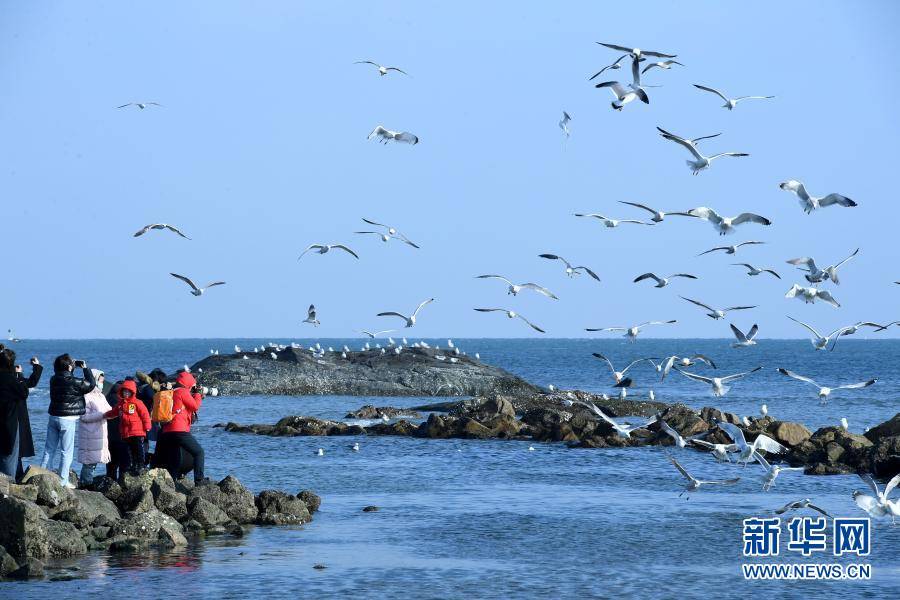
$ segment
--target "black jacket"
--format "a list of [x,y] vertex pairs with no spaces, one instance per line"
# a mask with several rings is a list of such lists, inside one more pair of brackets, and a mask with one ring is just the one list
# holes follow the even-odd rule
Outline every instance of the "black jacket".
[[[16,372],[0,372],[0,455],[10,455],[17,433],[20,435],[19,445],[20,449],[19,456],[23,456],[22,449],[32,452],[26,456],[33,456],[33,445],[27,411],[26,401],[29,393],[29,388],[34,387],[40,378],[42,371],[41,365],[35,365],[30,378],[26,379]],[[27,441],[21,430],[22,422],[27,425]]]
[[50,391],[50,405],[48,411],[51,416],[80,416],[85,414],[85,404],[84,395],[93,390],[95,386],[93,374],[88,368],[82,369],[84,378],[77,378],[71,372],[55,373],[51,378],[49,383]]
[[[19,415],[19,459],[34,456],[35,452],[27,404],[23,402]],[[43,369],[43,365],[33,365],[30,377],[26,379],[20,374],[20,380],[24,380],[27,388],[30,389],[36,387],[42,375]]]

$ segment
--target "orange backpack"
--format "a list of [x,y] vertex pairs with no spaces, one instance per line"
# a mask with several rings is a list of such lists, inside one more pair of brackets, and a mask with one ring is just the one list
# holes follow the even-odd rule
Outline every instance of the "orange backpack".
[[173,418],[173,398],[174,390],[168,390],[164,389],[154,393],[153,402],[151,413],[151,421],[159,423],[169,423]]

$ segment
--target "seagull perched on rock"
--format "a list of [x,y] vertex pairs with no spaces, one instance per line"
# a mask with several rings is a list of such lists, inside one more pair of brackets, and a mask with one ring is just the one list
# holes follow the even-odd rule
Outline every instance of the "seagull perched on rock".
[[815,284],[821,283],[829,279],[837,285],[841,285],[837,273],[837,269],[858,254],[860,248],[858,248],[846,258],[834,265],[828,266],[823,269],[818,267],[813,257],[801,257],[788,260],[788,264],[806,266],[800,270],[806,271],[805,278],[808,282]]
[[614,110],[621,111],[625,105],[637,98],[649,105],[649,98],[642,86],[640,80],[640,59],[636,57],[632,57],[632,82],[626,86],[617,81],[609,81],[596,84],[594,88],[609,88],[615,97],[611,104]]
[[700,480],[693,477],[674,457],[670,456],[668,458],[676,468],[687,480],[684,490],[679,494],[679,498],[686,493],[691,494],[689,493],[697,491],[704,485],[729,485],[737,483],[740,479],[739,477],[723,480]]
[[316,318],[316,310],[315,305],[311,304],[308,309],[308,314],[307,318],[302,322],[306,323],[310,323],[316,326],[320,325],[320,321]]
[[746,241],[734,245],[728,246],[715,247],[711,249],[704,251],[696,256],[701,256],[707,254],[718,251],[725,251],[726,254],[730,254],[732,255],[736,253],[738,248],[745,245],[757,245],[764,244],[764,242],[758,241]]
[[625,332],[624,337],[627,337],[631,343],[635,341],[641,329],[647,326],[656,325],[673,324],[677,322],[676,320],[671,320],[667,321],[652,321],[629,327],[617,327],[595,328],[587,328],[584,330],[590,332],[605,331],[616,332],[620,331]]
[[639,276],[634,279],[633,284],[648,279],[653,279],[656,283],[655,288],[662,288],[667,286],[672,278],[679,278],[698,279],[696,276],[684,273],[677,273],[669,275],[665,277],[660,277],[650,271]]
[[779,187],[783,190],[794,193],[799,199],[802,209],[808,214],[820,208],[837,204],[844,207],[856,207],[857,203],[849,198],[840,194],[832,193],[822,197],[811,196],[807,191],[803,183],[796,180],[789,180],[779,184]]
[[763,273],[768,273],[777,278],[781,279],[780,275],[772,269],[768,269],[763,267],[757,267],[748,263],[732,263],[732,266],[741,266],[747,268],[747,276],[757,276]]
[[857,491],[853,491],[853,497],[856,504],[872,517],[879,517],[890,516],[894,525],[896,517],[900,516],[900,500],[893,501],[889,500],[889,496],[894,489],[900,484],[900,474],[895,475],[886,485],[883,492],[880,491],[877,484],[871,476],[867,474],[860,474],[861,479],[868,485],[873,492],[874,496],[869,496]]
[[379,235],[384,243],[393,238],[398,239],[415,248],[419,248],[420,247],[393,227],[376,222],[366,218],[362,218],[363,221],[369,224],[384,228],[384,232],[364,231],[357,231],[356,234],[372,234]]
[[678,296],[682,299],[707,310],[708,310],[707,316],[715,320],[722,319],[729,312],[739,310],[744,310],[756,308],[756,306],[735,306],[722,309],[716,309],[699,301],[681,296]]
[[407,316],[393,311],[378,313],[377,316],[395,316],[404,319],[406,322],[405,327],[408,328],[413,327],[416,323],[417,315],[422,308],[428,304],[434,301],[434,298],[430,298],[420,303],[412,314],[413,315]]
[[620,383],[625,379],[625,375],[631,367],[642,362],[648,361],[651,359],[645,358],[637,359],[628,364],[622,371],[617,371],[609,359],[603,355],[595,352],[592,356],[606,362],[610,369],[614,378],[616,384]]
[[647,421],[643,423],[635,425],[625,424],[621,424],[609,417],[593,403],[589,401],[574,401],[574,404],[578,404],[589,408],[594,414],[607,423],[615,430],[619,437],[630,438],[632,432],[638,429],[644,429],[657,421],[657,417],[653,417]]
[[797,298],[802,300],[806,303],[815,303],[817,299],[827,303],[837,308],[841,306],[828,291],[823,289],[819,289],[814,287],[803,287],[798,284],[794,284],[785,295],[785,298]]
[[643,204],[625,201],[619,201],[620,203],[640,208],[651,213],[652,214],[651,221],[657,223],[662,222],[667,215],[670,216],[674,215],[691,217],[695,216],[685,212],[666,212],[660,211]]
[[133,234],[133,237],[139,237],[151,230],[160,230],[167,229],[186,239],[191,239],[176,227],[172,225],[161,223],[155,223],[144,226],[140,230]]
[[607,228],[614,228],[623,223],[639,224],[644,225],[652,225],[654,224],[638,220],[628,219],[614,219],[608,218],[598,213],[575,213],[574,216],[579,217],[585,217],[599,219]]
[[715,228],[720,235],[724,235],[733,233],[736,226],[746,223],[755,223],[768,226],[773,222],[766,218],[754,213],[745,212],[733,217],[722,217],[713,209],[706,207],[698,207],[687,211],[692,215],[707,221]]
[[539,257],[551,260],[558,260],[563,262],[566,266],[565,272],[567,276],[574,277],[581,274],[582,271],[586,273],[598,282],[600,281],[599,277],[589,268],[585,266],[574,266],[563,257],[553,254],[540,254]]
[[684,371],[678,368],[675,370],[683,375],[693,380],[710,385],[714,396],[719,397],[726,395],[730,387],[724,384],[740,379],[763,368],[760,366],[749,371],[723,377],[706,377]]
[[692,84],[697,88],[717,95],[725,101],[725,103],[722,107],[730,110],[734,109],[738,102],[748,99],[772,99],[776,96],[744,96],[731,99],[718,90],[713,88],[696,84]]
[[409,76],[406,72],[401,69],[396,67],[384,66],[369,60],[363,61],[355,61],[354,64],[369,64],[375,66],[380,76],[385,76],[390,71],[395,71],[403,74]]
[[751,445],[745,439],[744,433],[742,429],[736,425],[722,421],[716,421],[716,423],[732,440],[737,447],[739,453],[738,462],[746,463],[754,460],[759,455],[759,451],[764,451],[779,454],[787,452],[787,448],[773,439],[763,434],[759,434]]
[[829,518],[833,518],[832,515],[823,509],[813,504],[809,498],[807,498],[797,501],[791,502],[778,509],[773,512],[780,515],[792,510],[811,509]]
[[731,344],[731,348],[748,347],[746,346],[756,345],[755,337],[758,332],[758,328],[757,323],[753,325],[746,335],[733,324],[729,325],[736,339],[736,341]]
[[190,278],[174,273],[170,273],[170,275],[188,284],[192,288],[191,293],[193,295],[199,297],[208,289],[215,286],[223,285],[227,282],[221,281],[213,282],[202,288],[199,288]]
[[143,110],[151,106],[163,107],[159,102],[133,102],[127,103],[116,107],[120,109],[131,106],[134,106],[142,110]]
[[822,404],[826,403],[831,393],[837,390],[848,389],[861,389],[872,385],[877,382],[877,378],[875,378],[862,382],[833,387],[822,386],[810,378],[798,374],[786,369],[778,368],[778,372],[784,375],[792,378],[815,386],[818,390],[817,394]]
[[721,157],[745,157],[750,155],[746,153],[736,152],[725,152],[712,155],[707,157],[699,152],[695,143],[699,138],[692,140],[686,139],[658,128],[663,138],[676,143],[687,149],[693,156],[695,160],[687,160],[686,163],[692,171],[692,175],[696,175],[701,171],[708,169],[714,160]]
[[764,477],[764,481],[762,489],[767,492],[773,487],[776,479],[781,472],[802,472],[806,469],[802,467],[783,467],[779,465],[771,465],[761,454],[757,453],[753,455],[755,459],[766,471]]
[[524,289],[529,289],[548,297],[552,299],[557,299],[559,298],[547,289],[534,283],[530,283],[516,284],[501,275],[486,274],[477,276],[475,278],[483,278],[498,279],[503,281],[508,284],[508,295],[513,295],[515,296]]
[[342,244],[310,244],[301,254],[298,258],[299,259],[308,252],[314,250],[319,254],[325,254],[334,249],[339,249],[344,251],[359,259],[358,255],[348,247]]
[[654,51],[644,50],[637,48],[631,48],[614,44],[599,42],[595,42],[598,44],[611,49],[626,53],[626,55],[631,55],[632,57],[639,58],[643,56],[672,59],[678,56]]
[[389,130],[381,125],[377,125],[367,137],[368,141],[376,137],[383,143],[386,144],[390,141],[394,141],[414,145],[419,142],[419,138],[414,134],[407,132],[400,132]]
[[650,361],[656,368],[657,372],[661,372],[661,380],[664,380],[674,366],[676,365],[682,368],[688,368],[696,365],[698,362],[703,363],[715,369],[717,368],[716,364],[707,356],[700,354],[695,354],[689,357],[682,357],[675,355],[670,356],[664,359],[657,365]]
[[563,111],[563,115],[561,119],[558,124],[560,128],[563,132],[566,138],[570,137],[570,132],[568,127],[568,123],[572,120],[570,116],[566,111]]
[[497,308],[475,308],[474,310],[481,312],[504,312],[509,319],[519,318],[533,329],[542,333],[546,333],[543,329],[534,324],[522,315],[512,310]]

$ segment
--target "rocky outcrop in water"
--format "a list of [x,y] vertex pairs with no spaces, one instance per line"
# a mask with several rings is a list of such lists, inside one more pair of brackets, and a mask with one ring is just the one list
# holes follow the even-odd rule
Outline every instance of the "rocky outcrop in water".
[[22,578],[42,576],[42,560],[80,555],[92,550],[119,552],[141,551],[149,547],[174,548],[186,545],[188,535],[243,535],[245,526],[253,524],[266,525],[301,524],[309,521],[322,500],[307,489],[294,496],[270,489],[256,496],[231,475],[218,482],[195,486],[189,481],[174,481],[164,469],[154,469],[137,476],[126,475],[121,483],[105,477],[98,478],[90,488],[71,490],[61,486],[57,474],[32,466],[19,486],[0,476],[0,489],[7,490],[0,500],[0,577]]
[[469,356],[431,348],[404,348],[399,355],[389,348],[383,355],[380,349],[347,352],[345,359],[340,351],[327,353],[320,357],[309,351],[296,348],[277,350],[267,348],[260,352],[209,356],[190,367],[195,372],[202,370],[202,385],[218,388],[220,393],[227,395],[342,395],[365,396],[467,396],[500,394],[516,396],[533,395],[540,392],[539,388],[500,368],[487,365]]
[[365,405],[359,409],[345,414],[345,419],[358,419],[362,420],[383,419],[392,419],[400,417],[415,418],[420,418],[421,416],[417,411],[410,409],[398,408],[390,406],[377,407],[373,405]]

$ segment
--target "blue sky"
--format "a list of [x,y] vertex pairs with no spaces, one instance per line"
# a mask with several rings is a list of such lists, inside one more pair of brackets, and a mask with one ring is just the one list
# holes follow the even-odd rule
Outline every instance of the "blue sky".
[[[583,327],[627,325],[653,319],[679,319],[678,325],[645,332],[654,337],[721,337],[731,332],[676,296],[681,294],[717,305],[758,304],[758,309],[733,316],[741,329],[759,322],[762,337],[804,337],[788,314],[827,330],[862,319],[900,319],[900,271],[894,271],[897,200],[891,196],[895,141],[899,5],[889,2],[640,3],[518,4],[295,2],[5,2],[0,5],[0,178],[3,239],[10,257],[0,289],[0,328],[13,327],[21,337],[101,337],[310,336],[315,332],[299,324],[310,301],[318,305],[322,338],[393,323],[374,314],[384,310],[409,311],[424,298],[435,297],[415,328],[419,336],[510,337],[534,334],[520,322],[473,312],[472,307],[513,307],[557,337],[584,336]],[[750,209],[774,220],[772,227],[746,226],[728,241],[765,240],[737,258],[779,269],[784,280],[746,277],[727,255],[694,256],[722,241],[706,222],[674,218],[655,227],[604,228],[571,213],[602,212],[621,219],[645,216],[616,201],[639,201],[671,211],[706,205],[731,215]],[[586,78],[619,55],[593,43],[605,41],[676,53],[686,67],[646,75],[652,104],[611,111],[609,91],[594,89]],[[803,254],[834,262],[858,247],[861,254],[843,268],[842,286],[830,286],[842,309],[782,298],[792,282],[801,280],[784,261]],[[686,151],[656,135],[655,125],[689,137],[723,132],[704,149],[749,151],[751,158],[723,159],[695,178],[685,167]],[[857,209],[829,208],[807,217],[778,183],[791,177],[804,181],[813,194],[844,193],[859,202]],[[423,247],[419,250],[354,234],[363,216],[393,224]],[[472,277],[493,272],[546,285],[561,298],[558,302],[536,295],[506,296],[503,284]],[[776,101],[748,101],[731,113],[691,83],[716,86],[733,95],[774,94]],[[419,146],[382,146],[364,138],[377,123],[419,135]],[[550,251],[595,268],[603,282],[565,278],[561,266],[536,256]],[[701,277],[659,290],[630,280],[647,271],[693,273]],[[312,242],[345,242],[359,252],[361,260],[336,253],[295,259]],[[229,283],[195,299],[169,272]],[[179,224],[194,241],[158,232],[133,240],[132,232],[154,220]],[[401,67],[412,76],[378,77],[363,59]],[[156,100],[166,106],[146,111],[113,108],[133,100]],[[564,108],[574,117],[567,143],[556,124]]]

